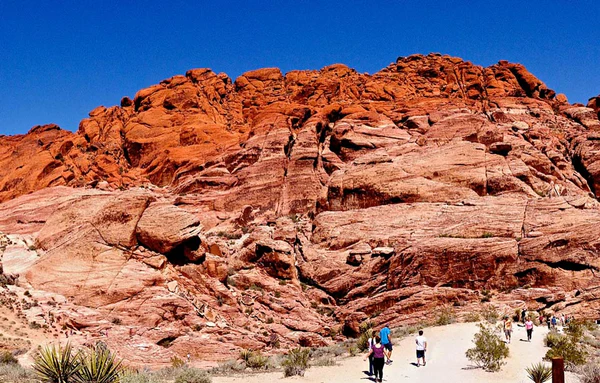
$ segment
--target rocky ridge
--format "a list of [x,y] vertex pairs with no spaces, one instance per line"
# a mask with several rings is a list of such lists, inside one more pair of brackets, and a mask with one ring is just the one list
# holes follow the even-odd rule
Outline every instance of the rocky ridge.
[[293,71],[284,75],[274,67],[246,73],[234,81],[207,69],[190,70],[121,100],[121,106],[95,108],[74,134],[52,125],[34,127],[27,135],[0,138],[0,230],[11,239],[0,257],[5,273],[19,276],[16,285],[9,284],[6,292],[22,297],[26,290],[37,299],[40,308],[30,312],[30,319],[47,325],[49,313],[81,343],[102,338],[135,365],[167,365],[171,356],[191,354],[198,359],[227,359],[241,348],[270,349],[298,344],[318,346],[355,334],[363,320],[400,325],[435,317],[435,307],[448,306],[459,316],[479,309],[484,299],[506,310],[526,306],[594,316],[600,306],[597,296],[600,209],[597,200],[600,187],[598,98],[592,98],[587,106],[571,105],[520,65],[502,61],[485,69],[457,58],[432,54],[403,57],[371,76],[339,64],[316,71]]

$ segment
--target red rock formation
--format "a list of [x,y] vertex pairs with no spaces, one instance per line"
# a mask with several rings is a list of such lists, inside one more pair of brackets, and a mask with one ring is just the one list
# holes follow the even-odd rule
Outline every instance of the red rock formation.
[[[298,343],[325,344],[340,330],[353,335],[361,320],[395,324],[419,321],[440,305],[453,305],[459,314],[478,309],[484,290],[493,291],[492,302],[507,307],[550,308],[590,315],[600,307],[596,297],[600,224],[600,181],[598,100],[592,99],[587,107],[571,105],[563,95],[556,95],[522,66],[502,61],[485,69],[457,58],[435,54],[403,57],[374,75],[361,74],[341,64],[315,71],[293,71],[283,75],[277,68],[247,72],[235,81],[206,69],[191,70],[121,100],[121,106],[95,109],[74,134],[54,126],[36,127],[26,135],[0,139],[0,230],[22,239],[4,254],[5,272],[20,274],[19,285],[63,297],[62,322],[94,336],[111,327],[107,341],[135,364],[161,364],[177,353],[224,359],[241,348],[271,348],[274,337],[284,346]],[[33,239],[38,246],[34,255],[29,248]]]

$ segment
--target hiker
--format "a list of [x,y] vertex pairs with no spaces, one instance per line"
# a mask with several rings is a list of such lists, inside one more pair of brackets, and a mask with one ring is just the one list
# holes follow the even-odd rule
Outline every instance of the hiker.
[[534,325],[531,319],[532,318],[527,318],[527,321],[525,322],[525,326],[527,334],[527,341],[529,342],[531,341],[533,329]]
[[510,344],[511,340],[512,330],[512,323],[511,319],[507,316],[506,317],[505,315],[503,324],[504,328],[504,332],[506,340],[507,341],[505,342]]
[[547,324],[548,330],[551,330],[551,317],[552,316],[548,315],[546,320]]
[[555,315],[553,315],[551,320],[552,328],[554,328],[555,330],[557,323],[557,319]]
[[[368,357],[369,363],[369,376],[373,376],[374,374],[373,354],[369,353]],[[371,350],[375,343],[375,337],[372,333],[367,342],[369,350]]]
[[419,330],[419,336],[417,336],[415,341],[416,343],[417,368],[418,367],[420,366],[420,359],[424,360],[423,361],[423,366],[425,366],[426,365],[425,354],[427,347],[427,340],[423,335],[423,330]]
[[381,329],[379,334],[381,341],[382,344],[385,348],[387,352],[387,364],[391,364],[393,362],[391,359],[393,349],[392,345],[391,332],[387,325]]
[[373,364],[376,382],[382,382],[383,378],[383,370],[385,363],[386,353],[386,349],[382,343],[380,336],[375,336],[374,345],[370,348],[369,353],[367,357],[373,356]]
[[564,314],[561,314],[560,318],[561,320],[561,325],[564,327],[566,323],[565,316]]
[[522,309],[521,314],[521,322],[525,323],[526,311],[525,309]]

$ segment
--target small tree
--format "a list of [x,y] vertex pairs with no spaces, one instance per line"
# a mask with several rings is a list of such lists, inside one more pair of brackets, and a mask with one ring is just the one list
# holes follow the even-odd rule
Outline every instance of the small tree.
[[488,371],[498,371],[504,363],[504,359],[509,356],[509,350],[505,343],[500,338],[491,327],[479,324],[479,332],[475,334],[473,342],[476,346],[466,351],[466,357],[472,362]]

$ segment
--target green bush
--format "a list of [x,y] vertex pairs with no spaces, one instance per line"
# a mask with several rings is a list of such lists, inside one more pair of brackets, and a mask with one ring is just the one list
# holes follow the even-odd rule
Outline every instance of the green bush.
[[361,351],[365,351],[369,349],[369,344],[368,342],[369,338],[373,337],[373,330],[369,329],[368,330],[360,335],[358,339],[356,344],[357,348]]
[[466,351],[466,357],[472,362],[488,371],[498,371],[504,363],[504,359],[508,357],[509,353],[509,350],[507,346],[494,331],[492,328],[479,324],[480,331],[475,334],[473,342],[476,346]]
[[560,334],[555,330],[554,329],[549,332],[546,335],[544,340],[544,344],[548,347],[552,348],[554,346],[558,344],[562,337],[564,337],[564,336]]
[[72,382],[74,377],[81,367],[79,354],[75,353],[69,342],[65,347],[51,345],[39,350],[34,359],[34,369],[42,381],[55,383],[68,383]]
[[253,352],[250,356],[246,362],[246,366],[253,369],[263,369],[268,366],[269,359],[268,357],[263,355],[259,352]]
[[543,383],[551,379],[552,375],[552,368],[549,366],[542,363],[538,363],[533,365],[530,367],[526,368],[526,371],[530,380],[531,380],[535,383]]
[[440,309],[439,314],[435,322],[436,325],[441,326],[450,324],[455,322],[455,318],[454,313],[451,308],[447,307],[444,307]]
[[586,363],[587,353],[582,349],[581,345],[572,338],[568,336],[561,335],[558,339],[547,352],[544,359],[549,360],[553,358],[559,357],[564,359],[566,369],[571,370],[576,366],[582,365]]
[[209,374],[205,371],[199,369],[193,368],[184,368],[180,372],[175,379],[175,383],[211,383],[212,380]]
[[18,361],[16,357],[10,352],[5,350],[6,351],[0,351],[0,364],[18,364]]
[[78,383],[116,383],[122,371],[121,361],[117,361],[115,355],[108,349],[100,345],[96,345],[80,353],[79,362],[80,367],[73,377],[73,382]]
[[184,367],[185,365],[185,361],[177,356],[173,356],[170,360],[172,368],[178,369]]
[[470,312],[465,315],[464,320],[466,322],[479,322],[481,318],[479,314],[475,312]]
[[281,365],[284,367],[284,377],[297,376],[304,376],[305,371],[309,368],[309,358],[310,350],[306,348],[297,348],[289,351]]

